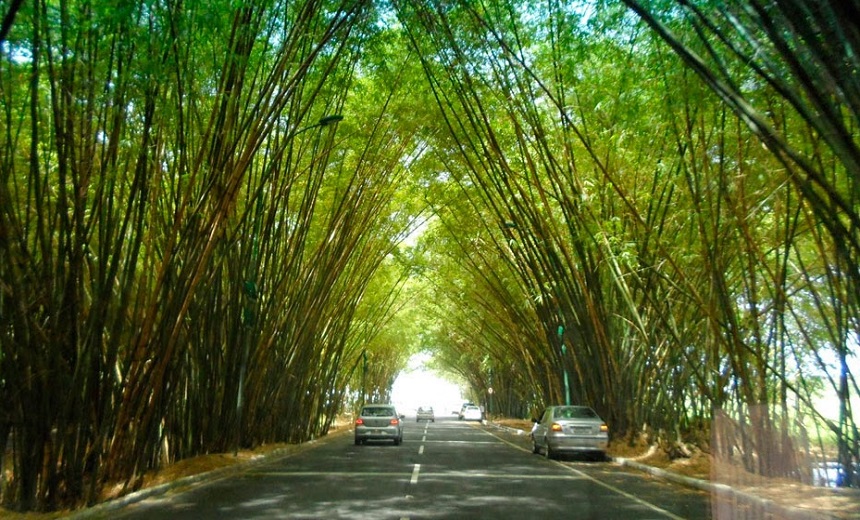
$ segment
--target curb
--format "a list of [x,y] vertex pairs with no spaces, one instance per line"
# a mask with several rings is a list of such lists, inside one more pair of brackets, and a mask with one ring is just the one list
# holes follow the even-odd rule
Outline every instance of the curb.
[[749,503],[771,515],[777,515],[788,520],[836,520],[838,518],[820,511],[815,511],[789,506],[742,491],[735,489],[728,485],[688,477],[630,460],[622,458],[614,459],[619,465],[631,467],[660,478],[686,486],[709,492],[714,496],[730,503]]
[[69,519],[79,520],[105,518],[111,518],[110,513],[151,497],[165,494],[172,490],[204,482],[210,482],[268,463],[281,458],[285,458],[307,448],[312,448],[316,444],[337,435],[337,433],[329,433],[331,434],[286,448],[282,448],[257,457],[202,473],[191,475],[137,491],[128,494],[111,500],[77,510],[61,517]]
[[485,425],[492,426],[498,429],[500,429],[518,436],[525,435],[525,431],[523,430],[506,426],[489,421],[483,419],[482,424]]
[[[731,504],[746,503],[772,516],[766,518],[778,518],[788,520],[839,520],[839,518],[820,511],[815,511],[789,506],[742,491],[735,489],[728,485],[685,476],[624,458],[613,458],[612,461],[623,467],[627,466],[659,478],[688,487],[708,492],[714,497]],[[522,430],[490,422],[486,424],[515,435],[520,436],[527,434]]]
[[[162,484],[130,493],[121,497],[73,512],[60,518],[83,520],[110,517],[110,513],[151,497],[165,494],[171,490],[207,481],[214,481],[296,453],[304,448],[311,448],[315,444],[338,435],[335,433],[287,448],[279,449],[252,459],[206,472],[184,477]],[[623,458],[611,459],[622,467],[629,467],[677,484],[711,493],[715,497],[732,504],[745,503],[771,515],[788,520],[840,520],[836,517],[819,511],[812,511],[784,505],[752,494],[737,490],[727,485],[689,477]],[[481,423],[486,426],[491,426],[517,436],[527,435],[525,431],[485,420]]]

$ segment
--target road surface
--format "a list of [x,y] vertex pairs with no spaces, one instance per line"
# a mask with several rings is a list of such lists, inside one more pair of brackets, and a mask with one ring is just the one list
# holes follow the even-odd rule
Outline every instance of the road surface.
[[340,434],[306,451],[232,473],[225,478],[172,491],[105,514],[111,518],[160,520],[207,519],[435,519],[480,518],[523,520],[532,518],[575,519],[656,519],[711,518],[708,494],[627,470],[611,463],[571,459],[553,462],[526,449],[524,441],[490,426],[438,417],[434,423],[416,422],[414,417],[406,419],[403,445],[380,443],[355,446],[351,435]]

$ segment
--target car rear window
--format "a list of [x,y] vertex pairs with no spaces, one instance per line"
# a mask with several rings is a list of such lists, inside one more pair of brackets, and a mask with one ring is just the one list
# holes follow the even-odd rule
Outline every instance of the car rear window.
[[577,419],[578,418],[594,418],[598,415],[591,408],[585,407],[566,407],[562,408],[559,408],[554,415],[557,418]]
[[360,414],[363,416],[380,417],[387,416],[391,416],[395,415],[394,409],[387,407],[365,407]]

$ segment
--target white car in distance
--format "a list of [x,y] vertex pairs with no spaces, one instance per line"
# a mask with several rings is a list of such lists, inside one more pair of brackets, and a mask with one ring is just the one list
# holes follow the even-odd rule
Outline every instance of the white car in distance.
[[479,407],[474,405],[469,405],[464,407],[463,414],[463,420],[469,420],[480,421],[483,419],[483,415]]

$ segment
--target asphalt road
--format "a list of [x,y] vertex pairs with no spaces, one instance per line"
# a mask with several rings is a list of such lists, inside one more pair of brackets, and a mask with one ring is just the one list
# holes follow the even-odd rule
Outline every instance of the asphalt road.
[[403,445],[384,443],[355,446],[351,435],[339,435],[309,450],[239,471],[219,480],[191,486],[153,497],[110,513],[110,518],[170,520],[193,519],[329,519],[342,518],[403,519],[482,518],[523,520],[532,518],[631,519],[711,518],[708,494],[649,477],[611,463],[579,460],[549,461],[527,449],[526,437],[510,435],[492,427],[440,417],[433,423],[417,423],[414,417],[406,419]]

